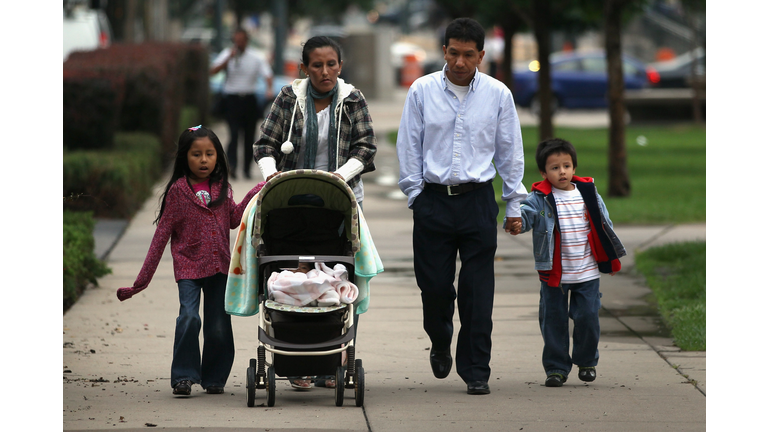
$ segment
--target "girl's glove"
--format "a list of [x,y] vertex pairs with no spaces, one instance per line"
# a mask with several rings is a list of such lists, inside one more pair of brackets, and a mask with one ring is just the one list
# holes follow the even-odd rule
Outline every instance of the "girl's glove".
[[124,287],[126,288],[119,288],[117,291],[117,296],[118,298],[121,302],[125,300],[130,299],[133,295],[137,293],[134,289],[129,287]]

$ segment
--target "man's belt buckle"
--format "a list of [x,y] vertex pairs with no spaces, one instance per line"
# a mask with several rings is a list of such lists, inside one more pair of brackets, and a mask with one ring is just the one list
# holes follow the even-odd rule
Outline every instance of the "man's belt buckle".
[[461,185],[448,185],[447,188],[447,192],[448,196],[452,196],[459,195],[461,192],[456,191],[458,192],[453,193],[451,188],[455,186],[458,187]]

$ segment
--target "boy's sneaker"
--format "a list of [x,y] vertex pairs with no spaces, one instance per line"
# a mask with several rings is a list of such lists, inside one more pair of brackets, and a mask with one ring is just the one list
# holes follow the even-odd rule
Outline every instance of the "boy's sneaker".
[[206,393],[209,394],[221,394],[224,392],[224,388],[219,386],[210,386],[206,388]]
[[578,377],[581,381],[590,382],[594,381],[596,378],[596,367],[579,367]]
[[544,385],[547,387],[562,387],[565,382],[566,382],[568,378],[558,373],[554,373],[549,375],[548,375]]
[[173,395],[191,395],[191,386],[194,384],[188,380],[183,380],[175,384],[173,388]]

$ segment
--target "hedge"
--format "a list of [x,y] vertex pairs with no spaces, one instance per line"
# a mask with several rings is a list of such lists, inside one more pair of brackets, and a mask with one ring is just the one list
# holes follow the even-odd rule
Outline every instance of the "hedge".
[[160,155],[160,143],[157,137],[149,133],[118,133],[115,138],[115,146],[113,150],[90,150],[64,151],[63,163],[64,209],[76,211],[92,211],[96,217],[129,219],[152,193],[154,185],[162,174],[162,165]]
[[[203,117],[202,123],[207,121],[209,87],[208,82],[208,56],[204,48],[198,45],[162,42],[152,42],[140,44],[115,44],[105,49],[72,53],[63,65],[65,119],[82,118],[82,113],[94,111],[94,106],[107,107],[108,112],[95,113],[109,123],[115,122],[117,130],[151,132],[160,137],[164,162],[170,161],[179,132],[178,127],[180,112],[185,104],[195,105]],[[93,119],[74,121],[64,130],[64,144],[66,148],[95,148],[91,140],[83,147],[84,141],[77,137],[94,135]],[[105,141],[101,147],[109,147],[109,142]],[[77,97],[85,92],[89,97]],[[91,84],[93,88],[82,88]]]
[[83,73],[64,80],[63,91],[63,125],[64,147],[71,149],[87,149],[110,148],[114,145],[114,136],[119,124],[124,85],[123,80],[115,77],[109,79],[93,74],[87,74]]
[[64,211],[63,216],[63,307],[64,311],[68,310],[77,300],[89,283],[98,285],[97,278],[108,274],[112,271],[104,263],[97,259],[94,253],[94,242],[93,233],[94,221],[90,212],[78,212]]

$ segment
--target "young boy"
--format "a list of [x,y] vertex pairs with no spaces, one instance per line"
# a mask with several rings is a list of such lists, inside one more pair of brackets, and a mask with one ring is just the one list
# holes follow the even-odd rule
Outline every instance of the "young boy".
[[[604,203],[597,191],[592,178],[574,176],[577,165],[576,149],[567,141],[555,138],[543,141],[538,145],[535,158],[543,180],[533,184],[532,191],[521,205],[522,221],[513,224],[510,233],[515,234],[532,230],[535,264],[541,283],[539,311],[539,321],[544,343],[542,361],[547,377],[545,383],[546,387],[560,387],[566,382],[573,363],[579,366],[578,379],[588,382],[595,381],[600,329],[598,313],[601,306],[599,286],[600,273],[614,273],[620,270],[619,258],[626,255],[625,249],[614,232]],[[572,358],[569,354],[569,316],[574,322]]]

